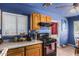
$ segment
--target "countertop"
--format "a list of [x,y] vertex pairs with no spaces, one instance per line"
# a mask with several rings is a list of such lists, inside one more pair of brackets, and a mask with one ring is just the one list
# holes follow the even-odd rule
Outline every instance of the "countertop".
[[0,56],[7,56],[7,54],[8,48],[4,48],[1,52],[0,50]]
[[42,41],[38,40],[32,40],[34,41],[30,41],[18,42],[9,42],[0,44],[0,51],[5,48],[9,49],[14,48],[22,47],[23,46],[27,46],[35,44],[42,43]]

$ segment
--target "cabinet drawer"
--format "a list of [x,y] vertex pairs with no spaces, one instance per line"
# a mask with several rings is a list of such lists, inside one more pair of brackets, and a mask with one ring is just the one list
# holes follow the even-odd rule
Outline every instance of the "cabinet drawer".
[[24,52],[24,48],[22,46],[21,48],[17,48],[11,49],[8,50],[8,54],[13,53],[20,52]]
[[34,44],[36,45],[27,46],[26,49],[29,50],[27,49],[39,48],[43,46],[40,44]]

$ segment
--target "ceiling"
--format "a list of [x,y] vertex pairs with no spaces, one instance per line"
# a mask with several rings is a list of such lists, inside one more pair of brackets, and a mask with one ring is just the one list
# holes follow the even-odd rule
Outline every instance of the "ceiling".
[[[62,5],[72,6],[74,4],[72,3],[52,3],[52,5],[49,5],[51,6],[44,8],[46,7],[41,6],[44,4],[42,3],[12,3],[14,4],[10,3],[3,3],[1,4],[0,2],[0,9],[7,10],[12,12],[24,14],[26,13],[29,14],[30,13],[31,15],[32,12],[41,11],[43,14],[43,12],[49,14],[55,14],[65,17],[69,17],[79,15],[79,12],[75,12],[75,13],[70,12],[72,8],[71,7],[57,8],[55,7],[64,6]],[[13,11],[11,11],[11,10],[12,10]]]
[[33,7],[39,9],[53,13],[56,13],[57,14],[65,17],[69,17],[79,15],[79,12],[70,12],[72,9],[72,7],[68,7],[60,8],[55,8],[61,6],[65,5],[69,6],[67,5],[72,6],[74,4],[72,3],[54,3],[50,6],[45,8],[41,5],[44,3],[27,3],[29,4],[25,4],[23,5],[28,5]]

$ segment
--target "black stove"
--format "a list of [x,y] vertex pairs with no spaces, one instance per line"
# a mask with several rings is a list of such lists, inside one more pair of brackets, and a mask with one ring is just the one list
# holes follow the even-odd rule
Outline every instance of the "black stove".
[[40,22],[38,25],[40,26],[40,30],[38,30],[38,35],[37,36],[39,40],[43,41],[43,47],[42,45],[43,50],[42,48],[43,52],[43,56],[55,56],[56,54],[56,39],[53,39],[49,37],[50,32],[51,32],[49,28],[51,25],[52,24],[48,23]]
[[49,37],[49,33],[40,33],[38,36],[38,40],[39,38],[42,42],[43,40],[43,47],[42,45],[43,51],[43,56],[55,56],[56,54],[56,39],[53,39]]

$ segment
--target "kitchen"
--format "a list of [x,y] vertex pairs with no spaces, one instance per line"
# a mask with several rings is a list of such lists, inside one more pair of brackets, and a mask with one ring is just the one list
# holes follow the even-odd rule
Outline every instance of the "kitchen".
[[[12,4],[7,4],[3,3],[5,4],[0,4],[0,10],[1,8],[0,13],[0,36],[1,34],[0,41],[0,51],[2,51],[1,54],[1,56],[56,56],[56,39],[57,37],[52,37],[51,36],[51,25],[54,30],[52,32],[53,34],[57,34],[55,35],[57,36],[58,32],[57,26],[57,22],[53,22],[55,23],[55,25],[53,24],[52,26],[52,17],[49,15],[44,14],[37,12],[33,11],[32,12],[30,8],[32,7],[27,4],[26,5],[24,4],[16,4],[18,3]],[[23,9],[21,8],[25,8],[25,10]],[[28,14],[28,10],[30,11]]]

